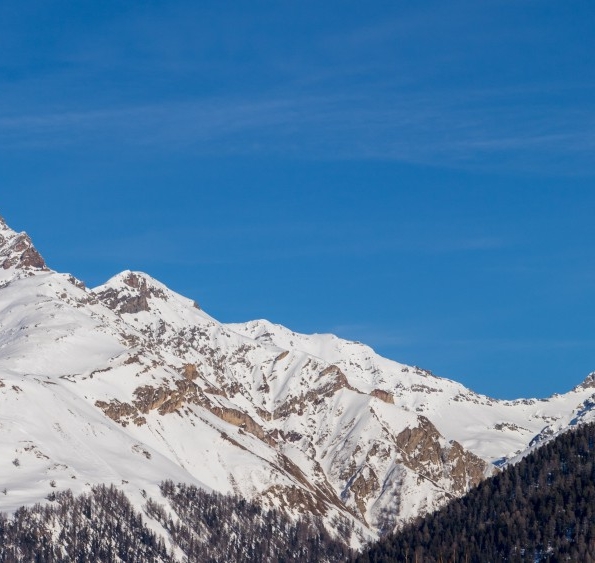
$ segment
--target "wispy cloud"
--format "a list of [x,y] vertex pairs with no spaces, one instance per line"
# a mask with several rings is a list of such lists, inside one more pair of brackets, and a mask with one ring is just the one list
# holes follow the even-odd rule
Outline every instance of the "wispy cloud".
[[493,103],[486,97],[483,109],[471,108],[455,92],[450,97],[402,95],[390,100],[371,100],[366,95],[354,93],[350,95],[291,96],[253,99],[212,98],[190,102],[170,102],[114,108],[0,116],[0,147],[7,149],[24,149],[36,147],[116,145],[163,151],[182,151],[208,155],[217,154],[280,154],[299,157],[333,159],[353,158],[394,160],[408,162],[484,168],[512,167],[534,171],[541,167],[551,171],[559,161],[565,168],[574,163],[576,171],[592,171],[589,147],[595,146],[595,111],[585,107],[582,112],[550,108],[530,112],[521,104],[517,107]]
[[436,341],[435,344],[441,347],[465,349],[466,348],[477,350],[495,352],[541,351],[554,349],[565,350],[584,348],[592,348],[594,343],[593,340],[583,339],[570,339],[548,338],[537,339],[531,338],[474,338],[466,339],[451,339]]
[[355,259],[389,255],[400,256],[415,254],[432,255],[495,251],[514,243],[510,240],[492,236],[461,236],[426,234],[418,221],[413,229],[403,224],[395,233],[393,224],[355,225],[351,222],[313,220],[307,221],[290,221],[218,226],[212,224],[174,227],[166,230],[153,228],[148,231],[103,239],[99,242],[86,240],[74,241],[61,253],[65,258],[107,263],[128,262],[133,258],[136,264],[185,266],[233,264],[276,263],[315,258],[351,257]]
[[[593,173],[595,169],[591,156],[595,143],[594,79],[584,72],[558,76],[543,69],[553,31],[548,19],[535,18],[536,6],[490,0],[479,4],[467,1],[386,7],[364,13],[347,6],[338,20],[333,5],[321,7],[317,25],[311,25],[307,10],[288,25],[288,11],[281,5],[247,11],[241,5],[213,11],[195,3],[174,3],[115,13],[106,18],[83,17],[84,26],[71,26],[55,36],[33,17],[35,23],[51,35],[46,54],[33,44],[25,55],[15,32],[9,75],[19,77],[8,80],[0,94],[0,146],[3,150],[107,148],[206,155],[279,155],[312,159],[376,159],[484,170],[575,173]],[[560,44],[564,60],[575,61],[567,36]],[[528,43],[537,53],[527,57],[519,50]],[[32,22],[16,19],[24,36]],[[9,36],[13,29],[8,18],[4,25]],[[589,44],[572,45],[587,53]],[[509,11],[517,16],[510,22]]]

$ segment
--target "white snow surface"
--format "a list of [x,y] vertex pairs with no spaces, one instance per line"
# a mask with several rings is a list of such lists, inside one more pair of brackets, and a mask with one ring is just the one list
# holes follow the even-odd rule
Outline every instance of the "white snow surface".
[[356,544],[437,507],[472,486],[472,465],[484,462],[483,475],[522,456],[551,437],[593,417],[595,401],[594,376],[571,391],[545,399],[497,400],[478,394],[453,381],[380,357],[370,347],[326,334],[303,335],[264,320],[222,325],[186,299],[144,273],[125,271],[92,291],[73,278],[41,267],[24,266],[17,259],[31,244],[25,234],[17,235],[0,218],[0,444],[1,510],[8,511],[43,500],[53,490],[69,488],[78,493],[97,483],[116,483],[140,509],[147,494],[159,499],[158,482],[170,479],[225,493],[234,492],[297,515],[314,512],[322,515],[331,531],[340,517],[355,522]]

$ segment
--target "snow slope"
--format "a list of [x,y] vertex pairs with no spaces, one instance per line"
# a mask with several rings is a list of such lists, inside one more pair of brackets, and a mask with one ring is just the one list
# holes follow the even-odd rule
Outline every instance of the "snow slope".
[[455,382],[378,356],[367,346],[328,335],[302,335],[263,320],[240,324],[220,324],[195,304],[143,273],[124,271],[93,291],[72,277],[49,270],[25,233],[16,234],[0,219],[0,445],[1,511],[42,500],[50,491],[67,487],[78,493],[97,483],[117,483],[140,508],[164,478],[197,485],[213,491],[234,492],[296,515],[308,512],[321,515],[331,530],[344,520],[354,524],[354,545],[459,496],[490,473],[566,428],[593,418],[595,378],[591,376],[571,392],[540,400],[499,401],[477,394]]

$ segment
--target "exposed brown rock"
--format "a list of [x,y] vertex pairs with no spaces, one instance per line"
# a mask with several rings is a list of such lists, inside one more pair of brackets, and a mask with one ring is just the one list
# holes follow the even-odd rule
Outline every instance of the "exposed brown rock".
[[303,438],[303,434],[293,431],[285,432],[281,430],[279,434],[283,441],[295,442],[299,441]]
[[574,388],[573,390],[577,391],[583,389],[591,388],[595,388],[595,372],[594,372],[592,373],[591,373],[585,378],[583,382]]
[[149,311],[150,309],[146,295],[138,295],[134,296],[131,296],[119,302],[118,312],[125,313],[136,314],[142,311]]
[[286,350],[282,352],[275,358],[275,362],[279,361],[285,358],[290,353],[288,352],[290,351]]
[[332,395],[337,391],[344,388],[352,391],[359,392],[359,391],[350,385],[345,374],[341,371],[339,367],[333,364],[322,370],[319,374],[319,380],[325,377],[329,377],[329,382],[318,388],[318,393],[328,396]]
[[318,484],[311,483],[300,468],[291,460],[286,456],[282,454],[278,454],[277,458],[280,466],[285,472],[293,477],[297,482],[303,486],[302,492],[298,493],[298,497],[293,499],[293,506],[307,498],[309,499],[308,503],[304,505],[311,513],[321,515],[326,514],[329,504],[333,505],[342,510],[353,512],[342,503],[327,480],[320,466],[316,463],[315,472],[324,479]]
[[11,240],[3,237],[0,246],[0,264],[3,269],[7,269],[14,267],[26,270],[47,270],[46,264],[41,256],[34,247],[30,239],[26,233],[20,233]]
[[185,364],[182,369],[182,372],[185,378],[190,380],[194,380],[198,378],[199,374],[197,368],[195,364]]
[[394,404],[394,398],[392,394],[384,390],[379,389],[375,389],[369,394],[372,396],[377,398],[386,403],[393,404]]
[[[164,392],[164,388],[152,388],[147,386],[142,388],[140,393],[141,399],[136,399],[132,404],[119,401],[115,399],[108,403],[103,401],[96,401],[95,405],[103,410],[105,414],[113,420],[125,426],[131,421],[140,426],[146,423],[146,418],[141,414],[146,414],[154,409],[159,409],[160,414],[166,414],[174,411],[183,404],[183,399],[175,394],[171,395]],[[150,409],[147,405],[151,405]]]
[[132,356],[131,356],[124,361],[124,365],[129,365],[135,363],[141,363],[141,361],[139,355],[140,354],[136,354]]
[[367,466],[360,471],[350,485],[349,489],[354,496],[354,500],[363,521],[366,522],[365,516],[366,510],[366,501],[379,490],[379,482],[376,474],[372,468]]
[[403,463],[420,474],[424,478],[436,481],[444,476],[451,475],[452,483],[452,493],[460,495],[467,491],[469,487],[478,484],[484,477],[487,465],[484,461],[470,452],[464,450],[458,442],[452,441],[447,447],[443,447],[440,443],[441,436],[433,424],[425,416],[419,416],[419,426],[414,428],[407,428],[397,435],[395,443],[403,455]]
[[154,387],[147,385],[136,388],[133,394],[135,398],[133,402],[136,408],[141,412],[145,414],[149,413],[152,410],[159,408],[170,396],[170,390],[165,387]]
[[67,279],[69,283],[81,289],[86,289],[86,286],[84,282],[78,279],[71,275],[69,275]]
[[335,365],[331,365],[321,371],[316,381],[318,385],[297,397],[293,397],[281,405],[276,408],[272,415],[274,419],[284,418],[292,414],[302,415],[309,405],[320,405],[326,398],[331,397],[338,391],[342,389],[347,389],[359,393],[359,391],[350,385],[344,373]]
[[145,423],[147,421],[143,417],[139,416],[138,411],[133,405],[113,399],[109,403],[102,401],[96,401],[94,405],[103,410],[103,411],[108,417],[124,426],[128,424],[130,420],[139,426]]
[[176,380],[176,390],[165,386],[153,387],[147,385],[137,388],[133,393],[135,398],[133,402],[134,406],[142,413],[146,414],[152,410],[156,410],[163,415],[176,411],[183,405],[188,402],[198,403],[198,396],[199,390],[195,383],[188,380]]
[[487,463],[472,453],[465,450],[457,441],[452,441],[448,454],[447,461],[453,483],[453,490],[456,494],[460,495],[464,493],[470,488],[480,483],[485,478],[487,467]]
[[100,300],[110,308],[120,313],[136,314],[142,311],[150,311],[149,298],[154,297],[165,298],[165,293],[161,289],[148,285],[145,278],[134,273],[130,272],[123,280],[126,285],[135,291],[128,293],[123,291],[119,291],[113,288],[109,288],[97,294]]
[[434,467],[442,464],[442,448],[440,444],[440,434],[432,423],[425,416],[418,416],[419,426],[414,428],[406,428],[396,436],[395,443],[399,449],[404,455],[404,460],[408,466],[417,471],[427,472],[426,467]]
[[227,398],[227,394],[224,390],[207,384],[207,386],[203,387],[203,392],[208,394],[222,396]]
[[233,408],[225,408],[217,406],[210,406],[209,410],[224,421],[239,427],[252,434],[263,441],[268,441],[269,438],[266,434],[261,426],[252,419],[248,414]]
[[20,267],[38,269],[45,269],[46,265],[43,259],[37,250],[32,247],[28,247],[30,248],[25,249],[20,258],[19,265]]
[[130,313],[135,314],[141,311],[150,311],[146,296],[140,295],[121,295],[120,292],[113,288],[109,288],[97,294],[101,301],[111,309],[121,313]]

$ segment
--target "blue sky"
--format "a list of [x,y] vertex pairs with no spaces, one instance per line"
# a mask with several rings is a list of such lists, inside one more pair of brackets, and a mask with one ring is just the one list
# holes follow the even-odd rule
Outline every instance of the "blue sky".
[[496,397],[541,396],[570,389],[595,368],[595,189],[595,38],[595,7],[582,1],[324,2],[32,2],[0,3],[0,213],[13,228],[29,232],[53,269],[72,272],[93,287],[124,268],[144,270],[197,302],[223,322],[266,318],[302,332],[330,332],[367,343],[386,356],[423,367]]

